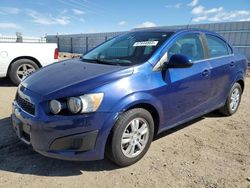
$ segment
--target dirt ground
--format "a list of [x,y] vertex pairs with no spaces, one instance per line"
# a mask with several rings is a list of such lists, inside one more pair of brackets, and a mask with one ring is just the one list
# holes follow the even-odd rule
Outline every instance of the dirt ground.
[[211,113],[172,130],[168,131],[156,138],[148,152],[142,160],[132,166],[124,168],[118,168],[113,164],[107,160],[88,162],[73,162],[57,160],[44,157],[38,154],[18,140],[11,127],[10,119],[11,105],[16,91],[16,87],[12,86],[7,79],[0,79],[0,187],[8,188],[11,187],[68,187],[134,187],[208,187],[212,188],[219,187],[233,187],[250,188],[250,180],[246,180],[250,175],[250,78],[247,78],[245,91],[239,111],[231,117],[222,117],[216,113]]
[[63,52],[59,52],[59,58],[60,60],[64,60],[74,58],[81,58],[79,57],[83,54],[75,54]]

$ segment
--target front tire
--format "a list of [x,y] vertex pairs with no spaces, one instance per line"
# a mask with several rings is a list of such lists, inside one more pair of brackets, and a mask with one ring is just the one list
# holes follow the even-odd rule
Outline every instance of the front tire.
[[21,81],[34,72],[39,69],[39,66],[33,61],[29,59],[20,59],[18,60],[17,60],[11,64],[10,69],[8,73],[8,75],[10,79],[15,85],[19,85]]
[[111,134],[111,138],[107,149],[107,154],[108,158],[118,165],[122,167],[128,166],[134,164],[143,157],[149,148],[153,138],[154,132],[154,123],[153,119],[151,115],[147,110],[140,108],[136,108],[125,112],[121,115],[119,117],[113,129]]
[[237,111],[241,101],[242,91],[241,85],[239,83],[235,83],[231,89],[227,98],[225,105],[221,108],[220,107],[219,112],[226,116],[230,116],[234,114]]

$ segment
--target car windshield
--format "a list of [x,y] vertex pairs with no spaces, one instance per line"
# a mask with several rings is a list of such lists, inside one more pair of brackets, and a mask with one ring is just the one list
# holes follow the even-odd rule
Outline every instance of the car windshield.
[[119,65],[124,66],[139,64],[147,61],[158,48],[169,38],[172,33],[168,32],[146,32],[141,31],[139,32],[135,32],[129,33],[119,36],[104,43],[92,50],[82,57],[83,62],[84,61],[103,64]]

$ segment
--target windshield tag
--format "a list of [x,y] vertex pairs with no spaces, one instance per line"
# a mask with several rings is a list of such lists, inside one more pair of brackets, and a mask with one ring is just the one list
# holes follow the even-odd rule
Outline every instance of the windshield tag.
[[156,46],[158,43],[158,41],[144,41],[140,42],[135,42],[133,46],[135,47],[142,46]]

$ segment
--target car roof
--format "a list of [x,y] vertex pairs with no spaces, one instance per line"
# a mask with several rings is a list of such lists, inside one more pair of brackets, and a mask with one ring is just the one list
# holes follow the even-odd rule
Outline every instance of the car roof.
[[182,29],[176,28],[170,28],[172,29],[161,27],[156,27],[152,28],[136,28],[130,31],[133,32],[168,32],[172,33],[187,32],[198,32],[209,33],[213,34],[218,35],[218,34],[212,31],[202,29],[194,28],[180,28]]

